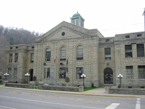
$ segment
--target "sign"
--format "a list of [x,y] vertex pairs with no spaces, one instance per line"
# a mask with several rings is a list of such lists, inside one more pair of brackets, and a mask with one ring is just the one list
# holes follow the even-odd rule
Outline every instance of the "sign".
[[69,77],[66,77],[65,80],[65,82],[69,82]]
[[34,76],[33,79],[33,81],[36,81],[36,76]]

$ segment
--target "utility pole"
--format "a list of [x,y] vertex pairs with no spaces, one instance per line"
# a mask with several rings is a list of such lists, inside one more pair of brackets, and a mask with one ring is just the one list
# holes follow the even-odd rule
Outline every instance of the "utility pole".
[[144,9],[143,15],[144,17],[144,32],[145,30],[145,7]]

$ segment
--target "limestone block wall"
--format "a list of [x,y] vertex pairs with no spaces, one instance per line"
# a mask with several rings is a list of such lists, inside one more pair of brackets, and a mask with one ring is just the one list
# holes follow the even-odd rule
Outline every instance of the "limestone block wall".
[[[19,45],[7,46],[6,49],[5,54],[6,52],[7,61],[7,65],[5,69],[5,73],[6,71],[8,74],[8,69],[11,68],[11,77],[7,78],[10,80],[8,81],[15,82],[16,82],[16,81],[21,83],[25,83],[23,82],[26,81],[25,75],[28,70],[27,71],[27,66],[30,66],[29,61],[30,63],[28,56],[29,52],[28,54],[29,51],[28,46],[23,44],[21,44]],[[9,54],[13,54],[12,61],[12,63],[9,63]],[[14,77],[14,68],[17,68],[17,78]],[[15,62],[15,53],[18,53],[18,62]]]
[[[129,33],[130,37],[131,38],[127,39],[124,37],[129,34],[116,35],[115,40],[115,64],[116,74],[117,75],[121,73],[124,76],[122,80],[122,87],[135,86],[140,86],[141,84],[141,86],[145,85],[145,80],[143,79],[139,79],[138,74],[138,66],[141,65],[145,65],[145,56],[143,57],[137,57],[137,44],[144,44],[145,40],[145,34],[143,33],[132,33],[134,34],[130,34]],[[126,74],[126,66],[133,66],[133,79],[127,79]],[[132,57],[125,57],[125,45],[132,45]],[[119,84],[119,80],[116,75],[116,80],[117,85]],[[142,36],[141,37],[137,37],[137,34],[142,34]],[[144,52],[145,50],[145,44],[144,46]]]
[[[115,66],[114,61],[115,63],[115,52],[114,41],[114,37],[108,37],[110,38],[105,38],[99,39],[99,80],[101,88],[103,86],[110,86],[110,85],[112,86],[116,84],[116,77]],[[113,84],[105,84],[104,81],[104,70],[107,68],[111,68],[113,72]],[[111,50],[111,58],[110,60],[106,60],[105,57],[105,48],[110,48]],[[109,40],[107,43],[106,40],[109,39]]]
[[[49,41],[44,41],[40,43],[36,43],[34,53],[35,54],[34,59],[35,60],[34,65],[34,73],[37,77],[38,81],[43,80],[41,81],[45,81],[44,74],[44,68],[49,68],[54,71],[54,81],[58,83],[65,83],[65,79],[60,79],[59,76],[59,71],[60,67],[66,67],[66,61],[60,61],[60,49],[62,46],[66,47],[66,56],[68,59],[69,64],[68,65],[68,71],[69,73],[67,75],[70,79],[69,85],[82,85],[83,83],[82,79],[76,79],[76,67],[83,67],[84,69],[84,74],[87,76],[85,80],[85,85],[90,87],[93,82],[96,85],[94,86],[99,86],[98,71],[98,40],[95,36],[92,40],[92,38],[76,38],[69,40],[70,39],[65,40]],[[82,45],[83,47],[83,53],[84,57],[83,60],[76,60],[76,49],[78,45]],[[51,59],[50,63],[48,60],[47,65],[48,66],[44,66],[43,64],[45,60],[45,51],[48,46],[51,50]],[[56,68],[54,62],[54,57],[55,51],[57,54],[57,61]],[[47,78],[47,83],[49,83],[50,78]],[[63,63],[63,65],[60,65],[60,63]]]

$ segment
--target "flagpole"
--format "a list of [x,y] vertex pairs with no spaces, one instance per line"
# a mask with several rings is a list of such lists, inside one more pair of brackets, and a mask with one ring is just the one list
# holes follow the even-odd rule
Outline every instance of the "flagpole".
[[144,32],[145,30],[145,7],[144,9],[143,15],[144,17]]
[[[56,78],[56,84],[57,84],[57,71],[56,72],[57,68],[56,68],[57,66],[56,65],[57,58],[56,58],[56,61],[55,61],[55,73],[56,73],[56,77],[55,78]],[[56,50],[55,50],[55,53],[56,53]],[[56,56],[56,57],[58,57]],[[56,55],[56,54],[55,55]]]
[[[68,59],[67,57],[66,66],[66,77],[68,77]],[[68,86],[68,81],[67,83],[67,88]]]

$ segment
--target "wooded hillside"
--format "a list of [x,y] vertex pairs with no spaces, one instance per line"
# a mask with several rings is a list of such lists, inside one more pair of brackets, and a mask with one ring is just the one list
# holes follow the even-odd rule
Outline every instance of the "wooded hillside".
[[33,32],[26,30],[25,30],[21,28],[20,29],[18,28],[11,28],[5,27],[1,25],[0,26],[0,74],[2,71],[2,69],[6,63],[5,55],[4,54],[4,50],[7,45],[23,44],[30,44],[30,45],[34,43],[35,39],[35,37],[41,35],[37,32]]

